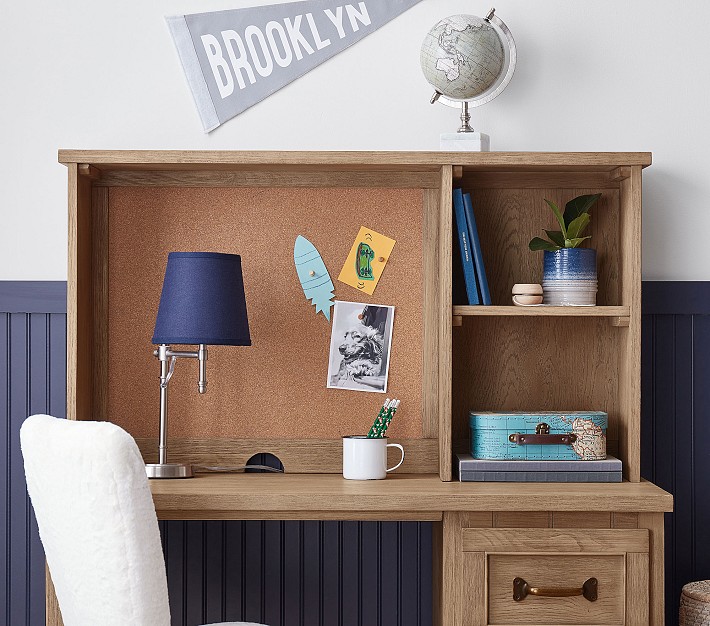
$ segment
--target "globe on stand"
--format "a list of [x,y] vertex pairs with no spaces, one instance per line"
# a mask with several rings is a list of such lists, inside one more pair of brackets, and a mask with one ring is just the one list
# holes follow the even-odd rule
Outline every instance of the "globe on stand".
[[456,133],[442,133],[440,143],[441,149],[456,151],[489,151],[490,139],[488,135],[474,131],[470,124],[469,107],[476,107],[491,101],[503,91],[510,81],[514,72],[517,54],[514,40],[506,24],[495,15],[495,9],[491,9],[484,19],[469,15],[454,15],[441,20],[429,31],[422,44],[420,60],[425,79],[436,89],[430,103],[440,102],[448,106],[461,108],[461,126]]

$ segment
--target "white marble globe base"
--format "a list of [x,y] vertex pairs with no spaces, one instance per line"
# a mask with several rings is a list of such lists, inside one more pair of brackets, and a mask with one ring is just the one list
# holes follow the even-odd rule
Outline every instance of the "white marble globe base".
[[490,151],[490,138],[486,133],[474,132],[462,133],[456,132],[454,133],[442,133],[440,136],[440,148],[442,151],[459,152],[477,152]]

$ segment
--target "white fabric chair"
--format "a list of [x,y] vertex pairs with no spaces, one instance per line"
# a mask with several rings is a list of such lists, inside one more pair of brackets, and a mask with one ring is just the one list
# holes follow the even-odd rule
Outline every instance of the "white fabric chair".
[[[44,415],[28,417],[21,428],[20,437],[28,489],[65,626],[170,626],[167,581],[157,519],[142,459],[134,439],[119,427],[107,422],[75,422]],[[249,624],[231,622],[232,626]]]

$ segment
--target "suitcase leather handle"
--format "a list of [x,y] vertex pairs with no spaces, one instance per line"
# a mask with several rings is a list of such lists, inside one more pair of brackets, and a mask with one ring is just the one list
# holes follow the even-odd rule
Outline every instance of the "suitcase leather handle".
[[568,445],[574,443],[577,439],[577,435],[572,433],[562,434],[528,434],[514,433],[509,436],[509,442],[519,445],[558,445],[563,444]]
[[567,597],[582,596],[590,602],[596,601],[598,597],[598,581],[595,577],[587,579],[580,588],[563,587],[559,588],[533,587],[528,584],[523,578],[516,577],[513,582],[513,599],[517,602],[523,601],[528,595],[543,597]]
[[577,435],[573,433],[557,434],[550,434],[550,428],[548,424],[544,423],[539,423],[536,428],[536,434],[530,434],[514,433],[509,436],[509,442],[519,445],[561,445],[559,444],[568,445],[574,443],[577,439]]

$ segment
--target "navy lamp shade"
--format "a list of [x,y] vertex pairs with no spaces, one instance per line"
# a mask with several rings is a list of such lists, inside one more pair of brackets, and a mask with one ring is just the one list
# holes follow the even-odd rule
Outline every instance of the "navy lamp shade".
[[240,256],[232,254],[201,252],[170,252],[168,259],[152,342],[154,344],[195,344],[245,346],[251,345]]

